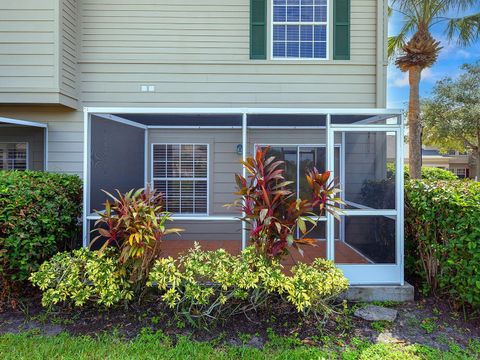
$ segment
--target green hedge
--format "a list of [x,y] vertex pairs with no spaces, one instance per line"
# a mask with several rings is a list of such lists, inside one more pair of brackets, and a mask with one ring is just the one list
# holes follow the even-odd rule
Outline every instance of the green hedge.
[[66,248],[65,244],[70,243],[77,234],[79,226],[79,218],[81,213],[82,183],[79,177],[70,175],[28,171],[23,172],[15,171],[0,171],[0,281],[4,287],[27,280],[31,272],[37,270],[40,264],[58,251]]
[[[459,178],[450,171],[438,168],[432,167],[423,166],[421,169],[422,179],[431,181],[440,180],[456,180]],[[395,166],[392,162],[387,165],[387,178],[392,179],[395,173]],[[408,165],[404,165],[404,179],[409,180],[410,178]]]
[[480,183],[467,180],[445,181],[417,181],[412,180],[406,183],[406,270],[421,280],[421,290],[426,293],[434,292],[440,295],[449,297],[453,301],[460,305],[469,304],[475,306],[480,306]]

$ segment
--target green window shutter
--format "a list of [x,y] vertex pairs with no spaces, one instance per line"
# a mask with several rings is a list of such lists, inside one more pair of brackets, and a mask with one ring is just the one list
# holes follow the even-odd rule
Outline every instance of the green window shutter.
[[350,0],[334,0],[333,16],[334,20],[333,29],[333,60],[350,60]]
[[250,0],[250,59],[266,59],[267,57],[267,0]]

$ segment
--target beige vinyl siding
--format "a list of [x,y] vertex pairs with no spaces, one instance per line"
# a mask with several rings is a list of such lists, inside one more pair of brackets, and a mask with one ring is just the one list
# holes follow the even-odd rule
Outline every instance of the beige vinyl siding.
[[0,0],[0,103],[61,104],[72,107],[76,107],[75,85],[75,72],[68,68],[76,64],[76,56],[67,53],[67,41],[75,42],[74,32],[67,28],[67,22],[76,15],[75,9],[67,9],[68,4],[75,4],[74,0],[24,0],[18,1]]
[[49,151],[48,158],[49,161],[48,166],[49,171],[63,173],[72,173],[81,176],[83,172],[83,111],[72,111],[67,108],[58,106],[26,106],[16,107],[4,105],[0,107],[0,116],[9,118],[34,121],[48,124]]
[[[138,3],[132,0],[105,0],[100,3],[88,0],[82,0],[80,12],[81,32],[81,53],[80,62],[82,99],[89,106],[190,106],[213,107],[258,106],[361,108],[383,106],[377,98],[377,80],[377,0],[357,0],[352,2],[351,61],[291,61],[279,60],[249,61],[249,0],[212,0],[186,1],[148,0]],[[156,91],[152,93],[140,93],[140,85],[155,85]],[[330,30],[330,51],[332,46]]]
[[20,5],[18,1],[0,0],[0,89],[1,93],[18,88],[45,90],[54,88],[56,83],[55,66],[56,61],[55,56],[55,44],[56,22],[54,0],[41,1],[35,0],[22,0]]
[[77,38],[78,34],[77,27],[77,1],[73,0],[61,0],[60,5],[60,20],[61,24],[60,33],[60,79],[60,88],[62,93],[75,99],[77,98]]

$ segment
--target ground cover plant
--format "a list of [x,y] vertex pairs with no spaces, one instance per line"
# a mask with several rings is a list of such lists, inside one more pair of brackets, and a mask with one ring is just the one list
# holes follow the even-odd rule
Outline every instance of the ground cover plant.
[[170,258],[162,259],[157,261],[150,275],[149,285],[159,289],[162,293],[161,298],[168,306],[195,326],[206,326],[221,319],[225,321],[238,314],[245,314],[267,308],[278,302],[293,305],[297,312],[307,315],[311,313],[321,320],[332,313],[330,305],[341,293],[347,289],[348,283],[340,269],[336,268],[332,262],[322,259],[317,259],[311,264],[297,264],[291,270],[291,275],[286,275],[278,261],[269,259],[258,253],[253,245],[247,248],[240,255],[234,256],[221,249],[215,251],[203,252],[198,245],[177,259]]
[[418,285],[425,294],[435,294],[447,297],[456,306],[471,305],[475,307],[480,306],[480,253],[479,249],[480,229],[479,221],[480,217],[480,182],[458,180],[456,181],[411,181],[406,183],[406,270],[412,275],[419,279]]
[[23,171],[0,171],[0,307],[3,298],[10,297],[12,291],[17,292],[23,287],[31,272],[37,270],[41,263],[59,251],[68,249],[75,246],[74,240],[77,236],[79,229],[79,219],[81,211],[81,202],[82,186],[80,178],[76,176],[43,172]]

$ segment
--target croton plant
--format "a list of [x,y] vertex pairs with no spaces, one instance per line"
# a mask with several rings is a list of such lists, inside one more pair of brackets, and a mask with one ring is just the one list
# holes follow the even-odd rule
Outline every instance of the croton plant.
[[[335,196],[340,192],[331,176],[329,170],[321,174],[315,167],[306,172],[306,178],[312,194],[311,199],[301,199],[289,188],[293,181],[286,181],[284,175],[284,162],[268,156],[269,147],[257,148],[255,157],[250,156],[242,163],[248,172],[247,179],[240,174],[236,174],[236,183],[239,190],[235,193],[241,197],[233,203],[240,207],[245,215],[242,220],[247,223],[250,231],[250,240],[255,246],[258,252],[269,258],[281,258],[288,255],[290,246],[302,252],[299,245],[316,245],[317,241],[307,236],[316,227],[321,217],[327,211],[338,217],[339,207],[343,200]],[[296,236],[298,228],[301,236]]]

